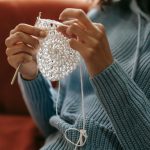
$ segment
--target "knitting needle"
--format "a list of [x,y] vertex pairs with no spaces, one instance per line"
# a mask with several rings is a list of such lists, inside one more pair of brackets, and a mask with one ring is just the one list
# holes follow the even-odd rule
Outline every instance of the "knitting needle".
[[23,64],[19,64],[19,65],[16,70],[11,81],[11,85],[13,85],[16,79],[18,73],[22,65]]
[[[22,65],[23,64],[19,64],[19,65],[16,70],[11,81],[11,85],[13,85],[15,81],[19,71]],[[39,12],[39,14],[36,21],[36,23],[38,19],[41,18],[41,13],[43,12]]]

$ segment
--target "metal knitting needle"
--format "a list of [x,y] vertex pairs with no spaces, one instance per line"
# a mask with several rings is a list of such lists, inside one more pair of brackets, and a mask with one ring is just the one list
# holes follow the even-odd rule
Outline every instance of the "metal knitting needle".
[[[13,85],[17,77],[19,71],[22,65],[23,64],[19,64],[19,65],[16,70],[11,81],[11,85]],[[40,11],[36,21],[37,23],[37,21],[41,16],[42,11],[41,13]]]

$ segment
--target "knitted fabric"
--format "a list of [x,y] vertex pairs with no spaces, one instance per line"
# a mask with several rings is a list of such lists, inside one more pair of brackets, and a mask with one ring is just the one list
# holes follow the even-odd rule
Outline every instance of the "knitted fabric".
[[42,29],[46,29],[48,32],[48,36],[47,34],[46,38],[40,39],[40,44],[37,56],[37,61],[39,69],[45,77],[52,81],[57,81],[63,78],[75,69],[80,60],[79,53],[70,48],[69,41],[69,39],[64,36],[59,32],[57,31],[57,27],[61,25],[61,23],[53,20],[37,18],[37,20],[35,26]]

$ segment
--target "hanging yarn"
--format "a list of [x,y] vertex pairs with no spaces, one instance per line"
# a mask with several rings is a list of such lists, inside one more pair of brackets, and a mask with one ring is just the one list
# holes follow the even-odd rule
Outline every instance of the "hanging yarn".
[[[42,29],[47,29],[48,33],[47,37],[43,39],[40,39],[40,45],[37,56],[37,62],[39,69],[43,75],[47,78],[52,81],[57,81],[63,78],[73,71],[76,68],[80,61],[80,57],[79,53],[71,48],[69,44],[69,39],[62,34],[56,30],[59,25],[63,24],[54,20],[46,19],[42,19],[38,16],[35,26]],[[84,146],[87,140],[87,134],[85,128],[85,119],[84,102],[83,81],[81,63],[80,65],[80,72],[81,92],[81,100],[82,106],[81,108],[83,120],[83,127],[82,129],[70,128],[67,129],[64,134],[65,139],[69,142],[75,146],[75,150],[79,147],[80,147]],[[78,141],[75,143],[68,138],[66,133],[70,131],[77,131],[80,133]],[[56,115],[58,115],[57,105],[59,100],[60,90],[60,82],[59,82],[57,99],[56,102]]]

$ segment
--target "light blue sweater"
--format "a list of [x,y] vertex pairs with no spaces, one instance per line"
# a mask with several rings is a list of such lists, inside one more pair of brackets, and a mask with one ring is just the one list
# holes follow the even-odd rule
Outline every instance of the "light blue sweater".
[[[102,72],[90,79],[85,66],[84,63],[82,64],[85,101],[86,128],[88,137],[86,144],[79,150],[150,150],[150,23],[148,19],[138,11],[138,15],[131,10],[124,10],[120,8],[120,3],[119,2],[107,7],[103,13],[98,9],[94,9],[88,14],[94,22],[101,22],[105,26],[113,56],[115,59],[114,63]],[[31,81],[27,81],[19,77],[19,82],[25,101],[32,116],[39,128],[47,138],[45,145],[40,150],[73,150],[74,146],[65,139],[63,134],[67,128],[75,128],[79,129],[82,128],[82,121],[83,121],[80,109],[81,105],[80,76],[79,71],[79,67],[71,73],[71,74],[61,81],[61,87],[60,98],[58,106],[58,110],[59,116],[56,116],[55,107],[55,102],[57,95],[56,91],[52,87],[49,81],[44,78],[40,73],[36,79]],[[76,141],[79,137],[79,133],[70,131],[66,134],[72,141]]]

